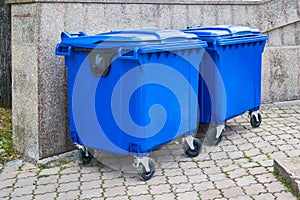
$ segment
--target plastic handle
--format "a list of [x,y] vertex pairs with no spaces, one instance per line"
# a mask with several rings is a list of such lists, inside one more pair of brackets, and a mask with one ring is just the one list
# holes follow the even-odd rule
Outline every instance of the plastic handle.
[[249,37],[245,37],[237,38],[227,39],[221,40],[217,42],[217,45],[228,45],[235,44],[248,43],[260,41],[265,41],[269,38],[268,37],[264,35],[260,35],[260,36]]
[[123,31],[112,31],[112,33],[116,33],[117,34],[121,33],[130,34],[141,34],[148,35],[152,35],[158,38],[159,39],[161,39],[161,35],[158,33],[154,31],[140,30],[125,30]]
[[56,47],[56,55],[67,56],[71,56],[73,52],[72,47],[68,45],[60,44],[59,43]]
[[[121,59],[126,59],[137,60],[138,58],[138,54],[139,48],[137,47],[132,50],[134,51],[130,50],[124,49],[122,47],[118,49],[118,57],[123,58]],[[130,52],[134,52],[133,53],[132,55],[127,55],[125,54]]]
[[66,38],[72,38],[76,37],[87,36],[87,34],[86,33],[81,31],[81,32],[76,33],[62,32],[61,34],[61,38],[62,40]]

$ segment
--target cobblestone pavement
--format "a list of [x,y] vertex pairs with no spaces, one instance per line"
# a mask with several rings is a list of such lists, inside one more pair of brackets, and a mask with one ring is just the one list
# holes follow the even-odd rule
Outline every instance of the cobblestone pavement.
[[0,199],[65,199],[79,199],[136,200],[140,199],[145,200],[151,199],[160,200],[175,199],[179,200],[208,199],[256,199],[268,200],[272,199],[285,200],[297,199],[273,176],[273,158],[286,157],[295,157],[300,156],[300,101],[289,102],[267,105],[263,105],[261,111],[263,118],[263,122],[259,128],[253,129],[250,125],[247,113],[228,121],[223,139],[220,144],[210,149],[204,150],[197,158],[188,158],[183,155],[182,145],[177,142],[173,142],[154,152],[151,156],[156,161],[156,172],[153,178],[146,182],[140,181],[136,173],[128,173],[112,169],[96,162],[88,166],[81,166],[76,159],[68,162],[64,159],[59,165],[55,165],[50,168],[43,166],[37,167],[31,164],[15,161],[6,166],[0,176]]

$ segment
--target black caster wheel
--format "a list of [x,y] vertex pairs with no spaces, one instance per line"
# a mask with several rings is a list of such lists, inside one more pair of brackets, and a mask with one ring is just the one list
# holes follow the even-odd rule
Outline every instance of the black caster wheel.
[[220,136],[218,138],[216,137],[217,133],[217,129],[215,126],[214,128],[210,128],[207,132],[206,134],[207,140],[210,146],[211,145],[216,145],[221,142],[223,135],[223,131],[225,130],[222,130],[222,132]]
[[260,113],[257,114],[258,119],[257,120],[255,115],[249,115],[251,116],[250,119],[250,123],[253,128],[255,128],[259,127],[262,121],[262,118]]
[[146,170],[142,163],[140,163],[138,167],[138,171],[139,179],[143,181],[147,181],[151,179],[153,176],[155,172],[155,163],[153,159],[149,158],[148,162],[150,170],[149,172],[146,172]]
[[79,149],[79,155],[81,162],[83,165],[90,164],[93,157],[93,155],[89,152],[87,150],[87,155],[86,153],[83,149]]
[[185,154],[189,157],[197,157],[201,151],[202,149],[202,144],[200,140],[196,138],[193,139],[194,150],[193,151],[185,141],[185,146],[184,151],[185,149]]

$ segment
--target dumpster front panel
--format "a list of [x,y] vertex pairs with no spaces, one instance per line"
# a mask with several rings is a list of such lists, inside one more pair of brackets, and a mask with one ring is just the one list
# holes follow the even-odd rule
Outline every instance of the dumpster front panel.
[[[107,151],[119,154],[134,153],[149,153],[155,148],[164,144],[184,134],[191,134],[195,132],[197,128],[197,113],[198,107],[197,102],[190,99],[197,99],[198,91],[198,83],[199,79],[197,70],[181,57],[177,55],[167,55],[173,59],[168,60],[159,58],[156,54],[151,55],[143,54],[141,59],[150,59],[146,64],[141,64],[135,60],[131,60],[115,59],[111,67],[110,73],[104,77],[98,77],[91,73],[89,66],[88,59],[83,60],[86,55],[82,52],[77,52],[74,58],[70,58],[71,64],[67,60],[67,64],[72,65],[68,68],[69,88],[69,95],[70,125],[71,133],[77,133],[75,142],[79,142],[86,146],[96,149]],[[80,64],[79,56],[84,63]]]

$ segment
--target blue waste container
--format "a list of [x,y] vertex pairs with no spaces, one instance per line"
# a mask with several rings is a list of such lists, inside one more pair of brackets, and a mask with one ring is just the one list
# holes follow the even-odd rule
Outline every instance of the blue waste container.
[[203,57],[203,61],[200,67],[199,95],[200,115],[200,124],[210,124],[211,126],[207,131],[207,138],[210,143],[215,144],[219,143],[221,140],[226,121],[248,111],[250,115],[250,122],[253,127],[258,127],[262,121],[261,116],[258,112],[261,100],[261,69],[262,53],[268,37],[264,35],[258,30],[243,26],[229,25],[219,25],[215,26],[188,28],[182,32],[195,34],[199,37],[197,38],[207,42],[206,52]]
[[180,136],[185,136],[185,152],[189,157],[197,156],[201,150],[201,141],[191,136],[196,132],[198,124],[198,84],[199,80],[198,69],[207,43],[196,39],[195,35],[167,29],[140,29],[136,30],[113,31],[90,36],[83,32],[75,33],[62,32],[61,41],[56,48],[56,54],[64,56],[68,73],[68,100],[70,132],[73,143],[81,150],[83,162],[90,162],[91,156],[86,147],[121,155],[133,155],[136,159],[135,163],[141,180],[148,180],[153,176],[155,169],[154,161],[147,157],[154,149]]

